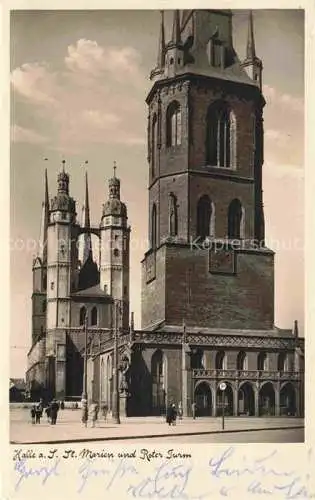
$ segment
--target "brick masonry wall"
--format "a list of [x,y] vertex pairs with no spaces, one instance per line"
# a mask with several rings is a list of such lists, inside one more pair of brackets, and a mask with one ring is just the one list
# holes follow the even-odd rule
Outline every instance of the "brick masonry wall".
[[163,246],[156,251],[156,278],[147,284],[146,259],[142,262],[142,279],[141,302],[141,328],[145,329],[149,326],[164,320],[165,318],[165,246]]
[[[204,250],[192,250],[188,247],[167,246],[166,257],[166,323],[180,325],[185,317],[187,323],[196,326],[227,328],[242,328],[265,329],[272,328],[274,323],[274,287],[273,254],[249,253],[238,253],[237,258],[237,275],[227,275],[211,274],[208,270],[208,252]],[[188,272],[190,268],[190,293],[188,285]]]

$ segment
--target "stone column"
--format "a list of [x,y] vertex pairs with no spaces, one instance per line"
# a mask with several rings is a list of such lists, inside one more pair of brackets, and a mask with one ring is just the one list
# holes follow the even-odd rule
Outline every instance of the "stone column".
[[212,384],[213,399],[213,410],[212,414],[215,418],[217,415],[217,387],[215,382],[214,384]]
[[121,392],[119,395],[119,400],[120,416],[123,417],[128,417],[128,393],[126,392]]
[[65,344],[60,342],[56,342],[56,347],[55,370],[55,396],[57,400],[64,400],[66,395],[66,348]]
[[238,416],[238,384],[236,384],[235,388],[233,390],[233,414],[234,416]]
[[190,369],[190,355],[189,357],[190,350],[189,346],[185,343],[182,348],[182,400],[183,416],[186,417],[191,416],[191,411],[192,399],[193,395],[192,393],[193,389],[192,384],[192,373]]
[[275,388],[275,416],[280,416],[280,382],[277,382]]
[[259,390],[257,386],[254,391],[255,401],[255,417],[259,417]]

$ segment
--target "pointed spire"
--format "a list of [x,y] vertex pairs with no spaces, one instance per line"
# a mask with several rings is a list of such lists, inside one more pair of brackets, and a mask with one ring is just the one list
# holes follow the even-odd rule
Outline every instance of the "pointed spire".
[[248,28],[248,35],[247,44],[246,59],[249,60],[255,60],[256,58],[255,45],[254,37],[253,16],[252,10],[251,9],[249,13]]
[[160,29],[159,44],[158,48],[157,67],[160,69],[164,67],[165,63],[165,38],[164,17],[164,11],[162,10],[160,11],[161,17]]
[[[48,181],[47,168],[45,169],[44,192],[44,200],[42,204],[42,216],[41,221],[40,240],[39,244],[40,246],[39,251],[39,255],[44,265],[47,261],[47,235],[49,219],[49,200],[48,185]],[[47,161],[46,157],[44,161]]]
[[63,158],[62,163],[62,173],[65,173],[65,164],[66,162]]
[[88,182],[88,175],[86,171],[85,173],[85,210],[84,227],[89,228],[90,228],[90,214],[89,201]]
[[117,166],[116,161],[114,161],[113,166],[113,178],[116,178],[116,172]]
[[179,10],[175,10],[174,13],[173,21],[172,36],[171,42],[172,42],[177,45],[181,43],[180,30],[180,12]]
[[[83,209],[82,220],[84,228],[90,230],[90,213],[89,202],[88,179],[88,175],[86,170],[85,175],[85,203]],[[90,258],[92,259],[92,245],[91,236],[90,232],[85,232],[83,240],[82,265]],[[85,161],[85,166],[89,162]]]

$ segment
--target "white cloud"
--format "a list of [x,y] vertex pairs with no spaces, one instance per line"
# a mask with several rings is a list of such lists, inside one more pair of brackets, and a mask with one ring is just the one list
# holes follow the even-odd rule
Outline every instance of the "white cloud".
[[11,82],[15,91],[32,101],[36,103],[45,104],[52,104],[56,101],[55,97],[56,83],[56,74],[50,72],[46,64],[42,63],[37,63],[29,64],[27,63],[13,70],[11,77]]
[[[140,59],[140,55],[133,47],[124,47],[120,48],[114,47],[109,47],[103,48],[95,41],[81,39],[76,42],[76,45],[70,45],[68,48],[68,54],[65,58],[65,66],[72,71],[79,72],[85,72],[91,75],[97,76],[103,73],[110,73],[112,79],[121,80],[132,77],[138,81],[142,76],[139,70]],[[132,79],[129,83],[135,83]]]
[[264,84],[263,89],[263,94],[266,100],[267,104],[270,104],[274,106],[279,106],[283,109],[297,113],[304,113],[304,98],[296,97],[286,93],[281,93],[273,87]]
[[272,129],[267,129],[265,132],[265,138],[267,141],[271,141],[278,145],[279,146],[287,146],[291,139],[291,134],[288,133],[280,130]]
[[40,144],[48,142],[48,138],[44,136],[33,130],[22,127],[15,124],[11,127],[11,138],[12,142],[19,143],[17,142],[36,144]]
[[304,170],[303,165],[297,165],[278,163],[272,160],[265,163],[263,167],[264,175],[280,178],[294,178],[297,180],[304,180]]
[[[48,127],[53,149],[68,151],[78,151],[89,144],[102,143],[122,144],[130,146],[144,144],[142,84],[138,85],[145,82],[145,75],[141,72],[140,57],[137,51],[131,47],[102,47],[95,41],[81,39],[68,47],[68,51],[63,61],[64,67],[58,74],[45,63],[24,64],[13,70],[11,79],[14,92],[23,97],[28,103],[34,105],[29,110],[35,117],[42,128]],[[18,114],[18,101],[14,110]]]

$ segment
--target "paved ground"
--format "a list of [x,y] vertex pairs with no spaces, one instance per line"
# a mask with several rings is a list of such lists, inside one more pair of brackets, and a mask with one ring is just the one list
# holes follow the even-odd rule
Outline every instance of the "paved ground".
[[[177,425],[169,427],[161,417],[150,417],[122,419],[120,425],[115,424],[109,420],[108,424],[101,420],[96,428],[86,427],[81,424],[81,410],[64,410],[59,412],[57,426],[51,426],[44,417],[40,425],[32,425],[30,421],[29,410],[21,408],[10,410],[10,442],[27,444],[101,441],[113,440],[160,439],[174,440],[178,442],[228,442],[232,439],[236,442],[304,442],[304,419],[271,417],[267,418],[242,417],[238,418],[229,417],[225,419],[225,430],[222,434],[222,418],[202,418],[194,420],[187,418]],[[299,432],[293,433],[292,428],[299,427]],[[278,434],[273,429],[286,429]],[[286,430],[291,428],[290,433]],[[275,440],[278,435],[279,441]]]
[[[229,432],[213,434],[198,434],[183,436],[169,436],[163,437],[163,444],[168,442],[177,443],[193,444],[196,443],[222,443],[226,442],[233,443],[293,443],[304,442],[304,429],[302,428],[295,429],[263,430],[247,432]],[[150,443],[155,444],[153,443],[161,442],[161,437],[150,438]],[[135,438],[132,444],[142,444],[144,439],[140,440]],[[122,443],[122,441],[117,441],[117,443]]]

